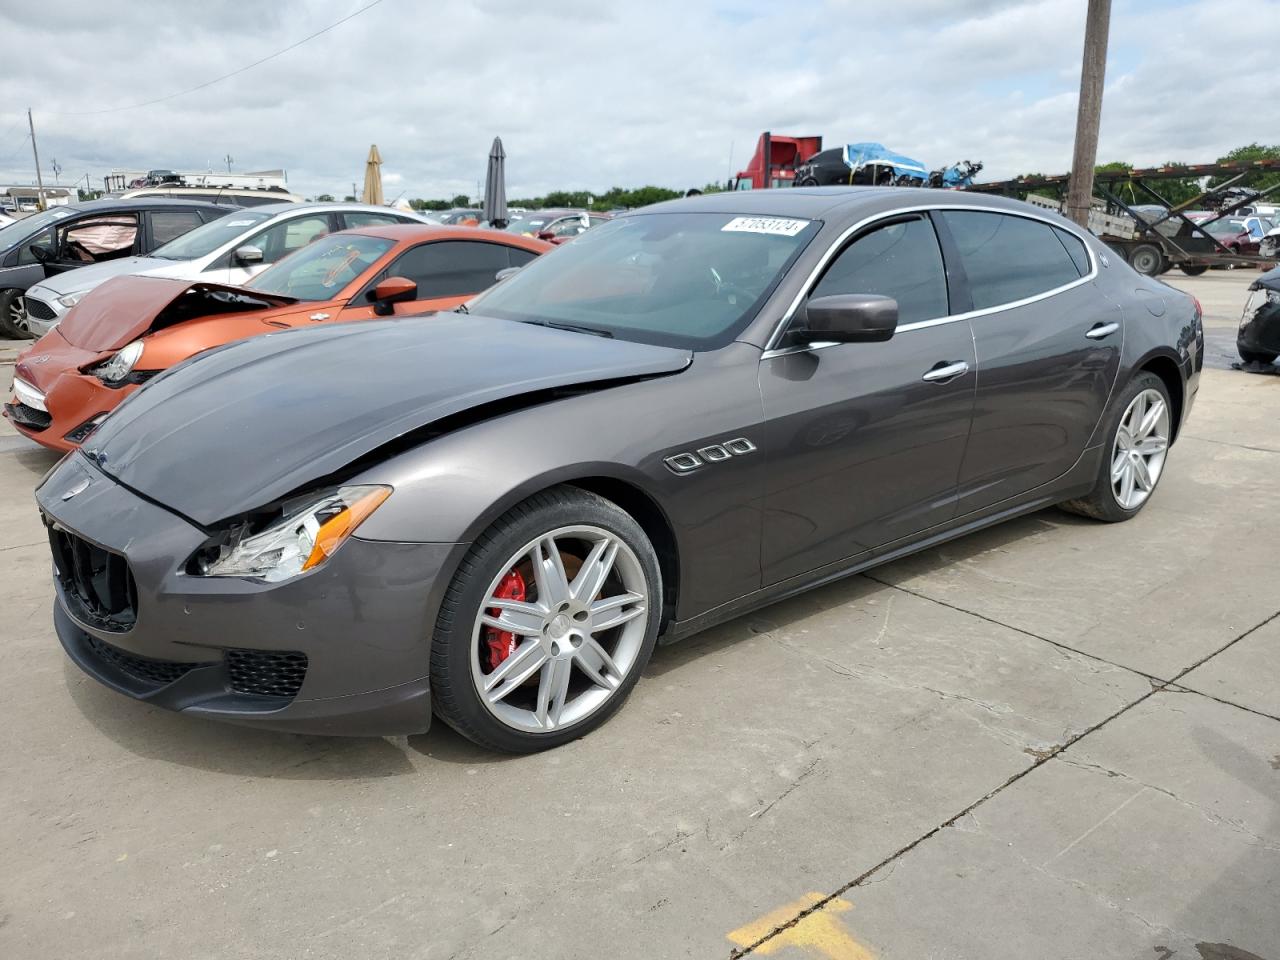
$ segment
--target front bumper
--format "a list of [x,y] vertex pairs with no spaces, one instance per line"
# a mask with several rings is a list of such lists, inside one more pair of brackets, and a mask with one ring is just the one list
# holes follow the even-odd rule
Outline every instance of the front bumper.
[[27,291],[24,301],[26,305],[26,320],[27,328],[37,339],[54,329],[69,309],[61,306],[55,300],[51,301],[47,295],[42,296],[36,288]]
[[90,422],[111,412],[140,386],[128,383],[118,387],[110,387],[97,378],[72,369],[58,374],[47,387],[42,399],[48,414],[44,427],[39,425],[39,421],[22,415],[6,406],[6,413],[19,431],[44,446],[64,452],[77,449],[91,427]]
[[127,561],[134,618],[132,624],[94,618],[66,579],[56,574],[55,627],[67,655],[85,672],[113,690],[161,707],[210,718],[292,732],[374,736],[419,733],[430,727],[429,666],[430,641],[439,602],[450,574],[465,545],[348,540],[325,565],[292,580],[272,585],[243,579],[192,577],[183,571],[192,552],[206,540],[206,533],[182,518],[133,494],[78,455],[66,459],[36,492],[45,519],[91,549],[107,551]]
[[1280,297],[1271,300],[1265,291],[1252,293],[1237,335],[1237,349],[1255,353],[1280,353]]

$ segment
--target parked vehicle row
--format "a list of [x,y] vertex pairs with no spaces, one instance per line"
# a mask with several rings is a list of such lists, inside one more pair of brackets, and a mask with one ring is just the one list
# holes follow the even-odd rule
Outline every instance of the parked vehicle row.
[[64,273],[91,265],[145,255],[194,229],[229,214],[234,208],[212,204],[155,199],[125,201],[109,200],[58,206],[0,227],[0,335],[17,338],[26,335],[28,317],[26,293],[31,286]]
[[[1191,297],[1137,274],[1099,241],[1060,217],[1017,201],[914,189],[803,188],[690,197],[627,214],[520,268],[452,312],[327,323],[306,314],[397,301],[389,243],[411,243],[412,227],[371,227],[323,238],[238,290],[145,277],[116,279],[83,299],[62,322],[67,347],[106,321],[110,294],[147,299],[134,330],[116,326],[109,348],[68,359],[64,375],[121,383],[149,366],[167,332],[243,322],[233,309],[288,325],[198,354],[152,377],[91,430],[36,490],[54,556],[55,630],[69,657],[94,679],[126,695],[192,715],[299,732],[378,735],[423,732],[435,715],[481,745],[520,753],[556,746],[600,726],[633,690],[655,647],[800,591],[1052,503],[1107,522],[1130,519],[1150,501],[1195,398],[1204,350],[1199,305]],[[515,232],[473,231],[465,238],[519,258],[537,250]],[[27,390],[40,375],[35,355],[18,367]],[[453,232],[423,245],[458,243]]]

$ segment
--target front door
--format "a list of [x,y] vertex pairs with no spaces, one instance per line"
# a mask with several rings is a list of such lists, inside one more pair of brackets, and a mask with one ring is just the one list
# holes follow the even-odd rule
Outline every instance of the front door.
[[912,215],[870,227],[837,255],[808,296],[867,292],[895,298],[899,306],[899,328],[890,341],[805,347],[803,329],[787,331],[791,343],[761,361],[760,382],[767,431],[762,449],[771,458],[764,521],[764,583],[775,583],[837,561],[852,559],[953,517],[957,479],[969,431],[977,371],[971,332],[965,319],[950,320],[948,287],[937,237],[928,216]]
[[246,240],[241,246],[255,247],[262,252],[262,260],[255,262],[244,262],[232,252],[225,266],[225,278],[220,281],[233,285],[241,285],[270,266],[320,237],[337,229],[336,221],[327,213],[320,213],[294,217],[275,224]]
[[971,319],[980,373],[971,434],[960,475],[958,495],[961,515],[1027,492],[1066,473],[1082,455],[1103,414],[1119,368],[1124,321],[1119,307],[1098,296],[1091,280],[1093,265],[1083,242],[1068,230],[1037,219],[1008,214],[950,209],[937,214],[954,241],[976,314]]

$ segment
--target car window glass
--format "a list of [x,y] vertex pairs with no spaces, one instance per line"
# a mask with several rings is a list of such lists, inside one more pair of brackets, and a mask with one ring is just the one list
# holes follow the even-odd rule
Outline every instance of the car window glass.
[[245,245],[257,246],[263,251],[263,263],[274,263],[330,231],[327,214],[322,214],[295,218],[281,222],[261,232],[248,240]]
[[1074,264],[1080,276],[1086,276],[1090,270],[1089,258],[1083,241],[1070,232],[1054,227],[1054,231],[1060,241],[1066,249]]
[[531,251],[513,247],[508,247],[509,263],[510,266],[519,267],[523,266],[535,258],[537,254]]
[[155,245],[161,245],[177,238],[202,224],[201,216],[195,209],[181,209],[179,210],[157,210],[150,213],[152,232],[152,240]]
[[366,226],[377,226],[395,224],[403,221],[395,215],[363,212],[346,212],[342,214],[348,229]]
[[931,223],[925,218],[914,218],[876,228],[858,238],[836,257],[811,293],[810,298],[839,294],[873,294],[894,298],[898,303],[900,324],[905,324],[944,317],[949,313],[945,272],[938,242]]
[[497,272],[519,263],[512,262],[509,248],[504,245],[474,241],[443,241],[419,245],[400,256],[387,271],[387,276],[401,276],[414,281],[418,286],[417,300],[472,295],[484,290],[495,283]]
[[581,219],[576,217],[561,220],[544,229],[555,237],[571,237],[576,236],[584,232],[586,228],[583,225]]
[[354,281],[394,246],[394,240],[350,234],[336,234],[313,243],[261,273],[246,285],[253,289],[310,301],[327,301],[337,298],[345,287]]
[[193,259],[211,254],[219,248],[246,235],[252,228],[270,219],[271,214],[260,212],[243,212],[233,211],[226,216],[212,221],[155,250],[150,256],[161,259],[180,260]]
[[137,233],[138,223],[137,214],[115,214],[107,216],[82,219],[59,230],[57,245],[59,259],[74,262],[93,263],[128,255],[132,252]]
[[943,211],[941,215],[955,241],[971,290],[974,310],[1010,303],[1043,293],[1079,279],[1080,275],[1066,247],[1055,237],[1052,227],[1045,223],[1018,216],[974,211]]
[[21,245],[18,251],[17,264],[22,265],[34,264],[39,262],[32,252],[32,247],[41,244],[52,246],[53,240],[51,228],[41,231]]

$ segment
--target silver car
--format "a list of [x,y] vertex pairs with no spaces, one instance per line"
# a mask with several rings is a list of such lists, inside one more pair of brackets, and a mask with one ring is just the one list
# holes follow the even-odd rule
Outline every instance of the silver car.
[[279,203],[238,211],[196,229],[144,256],[110,261],[49,277],[26,291],[27,328],[37,338],[49,332],[83,296],[107,280],[117,276],[138,274],[240,285],[278,260],[325,234],[356,227],[425,221],[415,214],[369,205],[349,203]]

